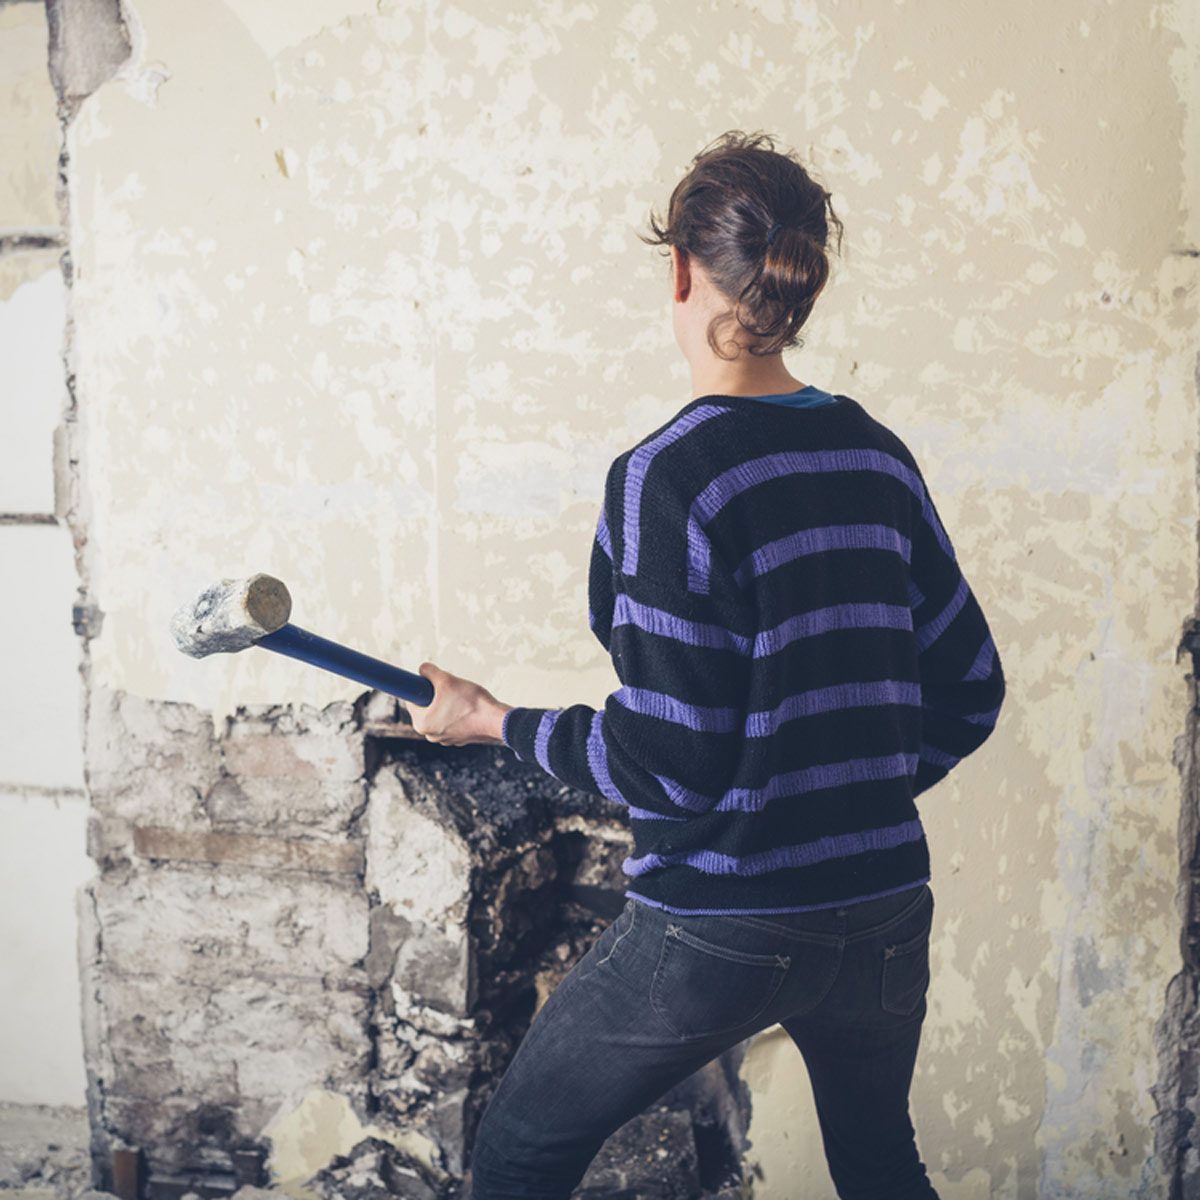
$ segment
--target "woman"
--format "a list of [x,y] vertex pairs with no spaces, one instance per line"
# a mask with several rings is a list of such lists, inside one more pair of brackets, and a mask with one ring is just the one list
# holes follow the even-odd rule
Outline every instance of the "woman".
[[624,861],[628,903],[540,1009],[481,1120],[472,1157],[473,1199],[567,1197],[609,1134],[714,1056],[778,1021],[794,1039],[809,1072],[829,1167],[840,1198],[903,1200],[936,1196],[916,1148],[907,1099],[926,1006],[932,902],[928,848],[914,800],[989,736],[1005,693],[1001,665],[983,615],[961,571],[917,465],[904,443],[852,399],[797,380],[782,363],[827,279],[828,225],[842,229],[825,190],[766,136],[728,133],[700,153],[672,194],[665,228],[651,216],[652,244],[670,246],[675,337],[691,368],[692,399],[609,467],[589,575],[590,621],[623,683],[601,708],[537,709],[504,705],[484,688],[424,662],[420,671],[436,685],[432,705],[411,710],[415,730],[438,744],[502,743],[564,782],[608,797],[628,810],[636,851]]

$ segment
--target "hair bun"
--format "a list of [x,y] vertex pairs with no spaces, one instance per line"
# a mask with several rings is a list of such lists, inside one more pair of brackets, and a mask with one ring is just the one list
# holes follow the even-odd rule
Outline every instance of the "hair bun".
[[[674,246],[703,265],[717,291],[729,304],[728,310],[714,315],[707,329],[708,344],[719,357],[728,357],[718,341],[718,329],[731,323],[735,341],[739,332],[749,334],[748,352],[755,356],[776,353],[802,343],[798,335],[829,276],[828,242],[830,227],[836,227],[840,249],[842,227],[830,201],[830,194],[792,154],[778,153],[770,136],[732,130],[695,155],[690,169],[672,191],[665,226],[651,214],[651,237],[640,237],[650,245]],[[785,252],[771,252],[783,230],[800,238],[789,238]]]

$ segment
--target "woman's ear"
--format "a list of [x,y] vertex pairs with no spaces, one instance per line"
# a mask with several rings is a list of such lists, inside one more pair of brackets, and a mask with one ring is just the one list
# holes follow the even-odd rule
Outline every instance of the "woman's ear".
[[689,261],[686,253],[680,250],[678,246],[672,244],[670,248],[672,267],[672,282],[674,299],[678,302],[686,301],[691,289],[691,274]]

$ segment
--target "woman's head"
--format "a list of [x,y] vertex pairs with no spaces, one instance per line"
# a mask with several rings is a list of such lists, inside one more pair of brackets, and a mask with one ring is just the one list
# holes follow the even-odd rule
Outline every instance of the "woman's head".
[[673,264],[685,259],[688,269],[708,290],[704,332],[708,347],[720,358],[735,358],[743,344],[752,356],[762,357],[802,344],[798,335],[829,275],[827,251],[831,226],[836,228],[839,251],[843,228],[830,203],[830,195],[792,155],[777,152],[769,135],[728,131],[699,153],[671,196],[665,226],[650,215],[651,238],[639,235],[646,244],[669,246]]

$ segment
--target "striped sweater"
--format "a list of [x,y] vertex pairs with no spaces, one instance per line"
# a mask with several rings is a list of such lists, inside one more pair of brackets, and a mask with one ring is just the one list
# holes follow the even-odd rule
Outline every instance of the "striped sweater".
[[914,887],[930,879],[929,849],[914,800],[990,736],[1004,697],[1004,680],[996,647],[912,454],[900,439],[846,395],[808,404],[803,392],[787,397],[701,396],[611,463],[591,554],[589,576],[590,627],[613,659],[620,685],[598,710],[581,703],[564,708],[513,707],[504,715],[503,741],[515,754],[569,785],[606,797],[627,810],[635,849],[623,862],[628,896],[678,913],[774,913],[844,905]]

